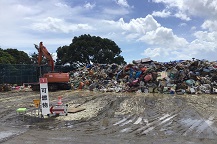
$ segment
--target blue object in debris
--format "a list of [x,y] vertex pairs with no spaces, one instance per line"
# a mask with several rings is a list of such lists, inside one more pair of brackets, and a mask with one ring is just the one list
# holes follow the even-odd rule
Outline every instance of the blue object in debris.
[[192,79],[188,79],[190,80],[186,80],[186,84],[189,86],[191,86],[196,82]]
[[203,71],[206,72],[210,72],[210,70],[206,68],[203,68]]
[[196,77],[197,76],[200,76],[200,72],[195,72]]
[[122,70],[118,72],[116,76],[116,80],[118,80],[119,75],[121,74]]
[[85,67],[87,68],[91,68],[92,66],[93,65],[89,64]]
[[175,94],[175,91],[171,90],[170,89],[170,93],[171,95]]
[[135,77],[135,78],[139,78],[142,72],[141,71],[137,71]]
[[130,78],[134,77],[133,76],[133,70],[134,69],[130,68]]

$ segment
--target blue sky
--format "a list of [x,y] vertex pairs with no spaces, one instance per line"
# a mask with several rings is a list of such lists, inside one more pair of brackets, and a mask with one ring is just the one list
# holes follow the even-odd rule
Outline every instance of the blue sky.
[[56,50],[59,46],[69,45],[74,37],[85,34],[89,34],[93,36],[99,36],[103,38],[107,38],[112,40],[120,47],[122,51],[121,55],[125,58],[125,61],[129,63],[133,60],[137,60],[149,57],[154,60],[163,62],[177,60],[191,60],[191,58],[204,59],[211,61],[217,60],[217,0],[129,0],[0,0],[0,17],[1,23],[0,32],[0,47],[4,49],[9,48],[15,48],[19,50],[24,51],[29,54],[37,52],[33,44],[38,44],[41,40],[47,48],[49,52],[55,56]]

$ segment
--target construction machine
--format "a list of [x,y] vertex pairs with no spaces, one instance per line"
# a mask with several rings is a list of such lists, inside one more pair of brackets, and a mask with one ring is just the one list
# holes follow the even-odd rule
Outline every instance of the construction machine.
[[[35,47],[38,51],[38,64],[40,68],[40,77],[43,78],[47,78],[48,83],[48,87],[49,91],[64,90],[66,90],[71,89],[70,78],[69,73],[55,72],[54,71],[54,61],[51,55],[48,51],[46,47],[43,44],[43,42],[41,42],[40,41],[39,46],[35,44]],[[51,72],[43,73],[42,75],[41,68],[41,64],[43,57],[45,57],[47,61],[47,63],[51,68]],[[40,87],[40,84],[38,83],[33,83],[35,84],[31,84],[32,90],[34,91],[38,91]]]

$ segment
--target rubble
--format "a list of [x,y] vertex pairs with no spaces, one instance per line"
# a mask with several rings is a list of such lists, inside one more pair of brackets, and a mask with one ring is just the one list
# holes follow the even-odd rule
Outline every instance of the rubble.
[[151,59],[148,58],[144,59],[135,61],[131,64],[124,65],[110,64],[90,64],[75,71],[71,71],[71,83],[73,89],[89,89],[90,91],[113,92],[131,92],[152,93],[183,94],[187,93],[190,94],[199,94],[206,93],[208,94],[217,93],[217,62],[211,62],[204,60],[186,60],[176,61],[165,63],[152,61]]
[[16,84],[0,84],[0,92],[6,92],[10,91],[15,92],[26,91],[24,92],[31,91],[33,90],[29,87],[31,86],[26,86],[24,85],[20,86]]
[[10,84],[0,84],[0,92],[4,92],[11,91],[12,87]]

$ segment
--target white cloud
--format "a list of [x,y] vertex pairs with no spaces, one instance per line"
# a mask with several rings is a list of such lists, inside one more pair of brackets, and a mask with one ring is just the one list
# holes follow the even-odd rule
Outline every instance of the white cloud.
[[50,17],[47,18],[42,20],[38,20],[38,22],[32,24],[32,29],[36,31],[43,31],[60,32],[67,33],[82,29],[88,30],[93,29],[92,27],[87,24],[74,24],[68,23],[61,19]]
[[194,0],[190,0],[186,1],[183,0],[185,4],[186,7],[187,5],[186,12],[187,10],[189,14],[196,16],[200,16],[211,17],[215,18],[217,15],[217,1],[215,0],[198,0],[196,3]]
[[[217,32],[212,32],[202,31],[198,31],[194,33],[194,35],[196,38],[197,39],[201,41],[212,42],[214,43],[216,40],[217,36]],[[216,45],[217,47],[217,44]]]
[[217,20],[206,20],[202,25],[201,27],[204,29],[208,29],[210,31],[217,31]]
[[188,25],[185,23],[180,23],[178,26],[183,27]]
[[173,50],[167,49],[163,47],[157,47],[155,48],[149,48],[145,49],[143,53],[140,55],[143,55],[145,57],[149,57],[154,60],[163,62],[167,62],[175,60],[187,60],[192,58],[191,54],[189,52],[187,53],[186,49]]
[[84,8],[89,9],[93,9],[95,6],[95,4],[87,3],[84,5]]
[[195,26],[192,26],[191,29],[193,31],[197,29]]
[[61,8],[67,8],[69,6],[60,2],[57,3],[54,4],[54,5]]
[[148,44],[153,45],[162,45],[166,47],[166,48],[171,47],[175,48],[179,47],[184,46],[188,43],[184,38],[180,38],[173,33],[172,29],[169,29],[161,26],[151,15],[148,15],[144,18],[131,19],[129,23],[126,23],[122,18],[117,21],[105,21],[106,23],[111,25],[117,29],[121,29],[120,28],[124,31],[125,31],[125,35],[127,35],[127,38],[132,38],[138,41],[142,41]]
[[[172,52],[167,51],[171,55],[175,55],[177,59],[188,59],[194,57],[200,59],[216,60],[217,50],[217,46],[216,42],[217,36],[217,19],[216,21],[217,13],[217,0],[180,0],[174,1],[176,0],[153,0],[153,2],[166,4],[165,5],[166,9],[171,12],[171,16],[174,16],[181,19],[181,20],[190,21],[192,17],[193,19],[198,18],[196,17],[204,18],[205,20],[201,26],[201,27],[204,31],[194,31],[198,28],[195,26],[191,26],[191,30],[196,32],[192,35],[196,38],[189,42],[182,46],[180,45],[180,49],[176,49]],[[158,52],[162,51],[163,47],[159,47],[157,48]],[[154,32],[152,37],[146,37],[150,39],[155,38]],[[151,50],[154,52],[156,51],[155,49],[149,49],[149,54]],[[144,51],[144,54],[147,54],[147,51]],[[161,58],[157,56],[156,56],[156,58]],[[161,56],[166,54],[161,53],[163,54]],[[165,48],[164,51],[166,50]]]
[[[131,19],[128,23],[123,20],[123,18],[122,18],[117,21],[105,21],[105,22],[108,28],[108,23],[112,27],[118,30],[116,32],[118,35],[118,31],[122,31],[123,38],[126,38],[126,41],[132,41],[143,42],[144,44],[152,46],[152,48],[146,48],[142,54],[142,55],[146,57],[150,57],[155,59],[156,60],[161,60],[162,62],[162,59],[167,60],[171,58],[174,60],[178,58],[189,58],[189,52],[186,52],[189,44],[186,39],[179,37],[173,33],[173,30],[165,27],[163,27],[150,15],[148,15],[144,18]],[[182,52],[184,53],[186,54],[182,54]]]
[[170,9],[165,9],[162,11],[153,11],[152,15],[156,17],[166,18],[169,17],[174,17],[178,18],[182,20],[188,21],[192,19],[191,18],[187,16],[184,12],[179,11],[173,14],[168,10]]
[[155,11],[151,14],[156,17],[160,17],[165,18],[170,16],[171,14],[171,12],[164,10],[162,11]]
[[146,34],[147,35],[142,36],[139,40],[147,43],[153,45],[157,45],[161,46],[160,45],[165,47],[165,49],[169,49],[172,50],[177,49],[181,47],[184,47],[188,42],[183,38],[181,38],[173,34],[172,29],[164,28],[165,27],[160,27],[155,30],[156,31],[151,31]]
[[[195,32],[194,35],[196,39],[190,42],[185,39],[174,34],[172,29],[167,28],[161,26],[150,14],[144,18],[131,19],[128,23],[121,19],[117,21],[105,21],[105,26],[111,25],[111,27],[116,29],[116,37],[120,31],[121,35],[122,33],[122,38],[126,37],[125,38],[130,41],[137,41],[144,42],[144,44],[148,44],[153,47],[145,49],[142,55],[146,57],[150,57],[156,60],[162,61],[162,59],[166,61],[172,60],[185,59],[190,59],[193,57],[201,59],[205,58],[215,60],[216,51],[215,53],[217,47],[215,43],[215,39],[217,39],[216,33],[210,33],[201,31],[199,32]],[[192,28],[195,29],[196,27]],[[184,25],[186,24],[181,24]]]
[[[147,57],[151,57],[155,60],[163,61],[161,60],[163,59],[167,61],[174,60],[178,60],[185,59],[183,60],[194,58],[192,57],[199,59],[206,59],[211,61],[215,61],[216,60],[217,50],[217,45],[216,41],[217,37],[217,32],[198,31],[194,33],[195,39],[189,43],[185,43],[183,46],[181,41],[180,40],[180,45],[175,45],[171,43],[172,44],[168,47],[165,47],[165,44],[158,45],[160,46],[156,48],[149,48],[145,50],[143,50],[145,51],[141,54]],[[171,48],[172,45],[176,47],[177,48]]]
[[163,54],[161,53],[165,51],[161,51],[163,50],[160,48],[148,48],[143,51],[145,52],[141,54],[147,57],[151,56],[153,58],[160,57],[162,55],[166,55],[168,54]]
[[[192,49],[190,50],[196,54],[202,54],[205,58],[206,53],[210,54],[214,52],[215,52],[215,51],[217,48],[216,49],[216,44],[212,42],[206,41],[201,41],[197,39],[193,41],[192,41],[190,45],[189,44],[189,48]],[[208,55],[207,55],[208,57],[210,56]]]
[[129,7],[129,5],[127,1],[128,0],[117,0],[116,3],[121,6],[125,7]]
[[158,23],[157,22],[151,15],[148,15],[144,18],[131,19],[129,23],[127,23],[122,19],[124,18],[119,19],[117,22],[113,21],[110,21],[113,25],[116,24],[121,28],[126,31],[132,33],[137,33],[144,34],[150,31],[157,29],[159,26],[160,28],[160,24]]
[[201,59],[216,60],[217,50],[217,45],[216,41],[217,37],[217,32],[211,32],[201,31],[197,31],[199,32],[195,32],[194,35],[197,38],[191,42],[188,47],[190,52],[194,55],[193,56],[197,58],[197,57]]
[[182,9],[184,6],[184,0],[177,0],[179,1],[175,0],[152,0],[153,2],[158,3],[165,3],[167,6],[172,7],[176,7],[180,9]]
[[[135,39],[136,39],[141,35],[137,33],[131,33],[126,35],[126,39],[129,41]],[[123,32],[123,34],[124,34],[124,33]]]
[[190,17],[189,17],[185,14],[182,12],[180,11],[174,15],[176,17],[181,19],[182,20],[188,21],[191,20]]
[[176,8],[178,13],[174,14],[179,18],[183,18],[182,19],[186,20],[190,19],[190,16],[202,16],[206,17],[215,18],[217,17],[217,0],[196,0],[198,1],[192,0],[153,0],[153,2],[158,3],[164,3],[168,9],[172,9]]

